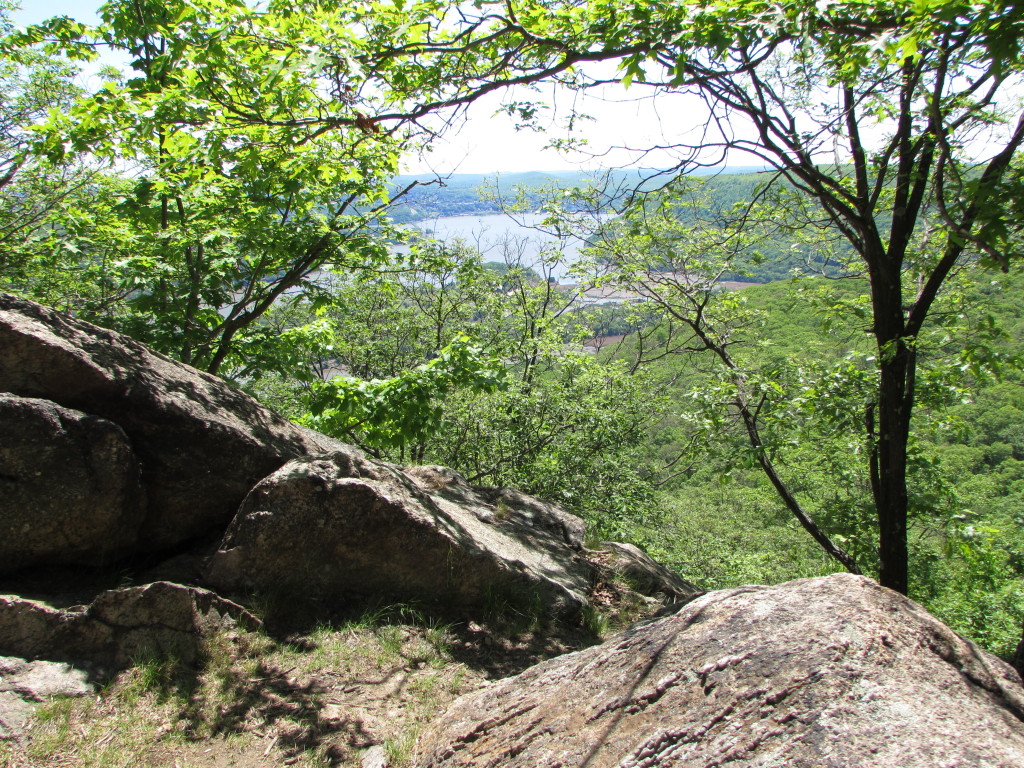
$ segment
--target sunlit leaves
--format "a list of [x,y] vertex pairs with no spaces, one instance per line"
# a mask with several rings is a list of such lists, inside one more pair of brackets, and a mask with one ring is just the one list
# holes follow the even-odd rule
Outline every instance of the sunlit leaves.
[[[53,52],[88,44],[128,54],[129,71],[107,79],[94,93],[54,110],[33,130],[32,151],[54,163],[105,163],[116,173],[136,176],[135,190],[117,200],[95,198],[75,232],[85,234],[85,222],[107,238],[84,237],[63,226],[52,231],[65,254],[76,248],[80,261],[104,263],[105,279],[123,304],[113,313],[107,304],[81,307],[84,315],[119,326],[183,360],[212,370],[248,371],[262,338],[252,323],[289,291],[317,291],[309,276],[328,262],[344,269],[376,269],[388,259],[387,241],[397,237],[381,220],[406,134],[378,124],[375,116],[409,94],[391,89],[366,63],[378,60],[397,41],[366,37],[369,6],[276,2],[263,9],[233,0],[112,1],[102,7],[102,24],[92,29],[57,21],[5,38],[7,56],[35,56],[35,43]],[[423,29],[395,28],[399,33],[423,37]],[[117,227],[99,216],[116,217]]]
[[459,387],[476,392],[492,392],[503,385],[505,373],[503,367],[466,336],[462,336],[441,350],[434,359],[412,370],[386,380],[367,380],[348,377],[338,377],[314,386],[308,424],[320,431],[373,448],[394,449],[431,438],[441,425],[445,398]]

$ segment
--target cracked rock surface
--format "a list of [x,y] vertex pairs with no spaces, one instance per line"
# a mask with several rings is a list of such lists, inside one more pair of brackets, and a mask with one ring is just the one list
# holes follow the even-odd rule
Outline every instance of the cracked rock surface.
[[420,740],[416,768],[498,766],[621,768],[748,766],[901,768],[971,766],[1014,768],[1024,765],[1024,691],[1015,670],[950,630],[915,603],[862,577],[841,574],[769,587],[745,587],[708,593],[668,617],[641,623],[598,646],[551,660],[457,700]]

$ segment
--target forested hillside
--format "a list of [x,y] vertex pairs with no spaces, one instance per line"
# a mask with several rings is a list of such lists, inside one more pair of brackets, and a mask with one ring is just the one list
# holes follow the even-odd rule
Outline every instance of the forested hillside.
[[[1024,121],[1015,111],[1024,74],[1021,9],[996,2],[763,3],[759,0],[622,6],[614,2],[447,6],[432,1],[370,3],[113,0],[95,28],[61,17],[21,30],[0,13],[0,287],[133,336],[168,356],[229,380],[295,419],[398,463],[444,463],[477,485],[514,486],[560,502],[587,519],[593,535],[631,539],[707,588],[847,569],[920,600],[958,630],[1007,656],[1019,638],[1024,609],[1022,546],[1021,245]],[[556,84],[565,94],[603,88],[610,78],[633,92],[702,106],[700,126],[661,125],[666,142],[637,152],[670,152],[673,164],[653,183],[639,184],[643,171],[618,172],[590,190],[577,175],[535,174],[503,177],[489,198],[477,191],[481,180],[454,176],[432,186],[399,176],[403,156],[421,150],[476,101],[504,87]],[[554,279],[557,243],[531,264],[511,245],[504,264],[490,265],[465,242],[434,242],[400,225],[413,219],[491,210],[504,205],[541,213],[544,227],[587,244],[571,266],[580,283],[568,289]],[[771,172],[706,175],[733,158]],[[527,125],[542,105],[513,100],[504,110]],[[721,289],[735,277],[774,283],[740,292]],[[124,71],[98,66],[98,49],[121,56]],[[621,303],[596,304],[593,291],[615,294]]]
[[[960,631],[1007,655],[1013,651],[1024,612],[1024,539],[1021,534],[1024,403],[1019,362],[1024,321],[1024,276],[1018,272],[1001,278],[987,277],[964,287],[932,352],[922,400],[915,414],[910,519],[912,594]],[[787,429],[771,435],[770,449],[783,476],[807,502],[816,520],[871,572],[877,555],[867,531],[872,528],[870,489],[860,482],[868,458],[855,420],[863,417],[865,360],[872,354],[861,327],[854,321],[840,324],[820,311],[823,296],[859,304],[865,297],[859,285],[818,279],[764,285],[743,291],[746,307],[757,316],[742,342],[745,363],[785,390]],[[649,536],[648,546],[682,570],[716,584],[774,581],[836,569],[795,522],[759,469],[745,456],[743,432],[722,430],[689,456],[685,472],[663,487],[660,525]],[[706,399],[699,376],[689,369],[676,380],[678,409],[651,436],[663,464],[672,459],[695,421],[686,404]],[[960,356],[942,359],[942,349],[952,339],[972,335],[981,349],[1006,361],[998,378],[978,371]]]
[[[517,487],[561,502],[590,521],[592,539],[631,540],[709,589],[748,583],[770,583],[841,570],[802,529],[759,468],[742,426],[727,406],[730,388],[708,355],[674,347],[671,328],[641,304],[587,307],[516,268],[501,274],[480,268],[478,255],[462,250],[459,269],[414,282],[384,279],[339,286],[335,308],[320,316],[334,331],[307,349],[307,369],[345,371],[375,383],[345,382],[340,408],[337,384],[303,383],[291,375],[265,376],[250,384],[262,399],[319,429],[344,437],[387,459],[451,465],[477,484]],[[1024,615],[1024,480],[1024,397],[1018,368],[1024,327],[1024,276],[1018,271],[962,283],[931,349],[915,430],[911,523],[913,594],[954,627],[1004,655],[1014,651]],[[868,459],[859,426],[870,385],[870,347],[859,320],[866,296],[863,280],[804,277],[751,288],[736,294],[717,294],[737,323],[732,343],[752,386],[767,385],[775,400],[762,414],[764,439],[780,472],[822,528],[869,573],[877,569],[869,490],[861,480]],[[419,415],[387,406],[366,410],[356,396],[369,392],[389,403],[395,398],[435,402],[435,411]],[[595,352],[582,344],[602,326],[633,332]],[[974,341],[973,355],[1000,361],[998,377],[964,357],[950,339]],[[425,367],[414,367],[462,332],[473,338],[443,352]],[[453,364],[466,349],[487,350],[490,362]],[[275,320],[282,335],[299,322],[293,313]]]
[[[612,208],[633,192],[655,190],[672,178],[666,172],[653,169],[604,171],[532,171],[515,173],[430,175],[400,175],[393,181],[393,194],[408,189],[391,209],[391,218],[398,222],[412,221],[460,215],[500,213],[515,202],[538,209],[553,191],[602,185],[608,189],[607,206]],[[707,177],[714,191],[716,202],[724,206],[751,199],[759,169],[739,167],[726,167],[717,169],[698,169],[694,176]]]

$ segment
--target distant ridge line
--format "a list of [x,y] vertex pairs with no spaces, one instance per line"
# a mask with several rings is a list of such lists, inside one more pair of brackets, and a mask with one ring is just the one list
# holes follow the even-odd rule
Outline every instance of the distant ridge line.
[[[502,171],[482,173],[461,173],[443,174],[433,173],[401,174],[394,177],[397,183],[408,183],[414,181],[437,181],[458,183],[477,182],[498,179],[515,184],[534,180],[544,181],[553,180],[591,179],[608,174],[620,177],[647,178],[660,174],[667,175],[672,172],[667,169],[646,168],[636,169],[606,169],[554,170]],[[696,169],[688,175],[699,177],[719,175],[744,175],[764,172],[771,169],[761,166],[724,166],[713,168],[702,168]]]

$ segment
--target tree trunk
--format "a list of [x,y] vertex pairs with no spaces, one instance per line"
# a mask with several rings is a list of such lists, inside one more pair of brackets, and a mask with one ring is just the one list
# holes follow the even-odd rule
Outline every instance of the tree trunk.
[[880,584],[905,595],[908,589],[908,562],[907,529],[908,500],[906,468],[911,398],[908,391],[908,381],[912,377],[913,353],[900,342],[902,349],[880,366],[878,414],[878,436],[876,445],[878,476],[873,484],[879,529]]
[[906,340],[900,274],[897,268],[886,274],[885,268],[872,270],[872,294],[875,325],[873,330],[877,341],[879,374],[877,413],[878,419],[872,466],[872,487],[879,528],[880,584],[903,594],[908,592],[908,557],[907,534],[908,495],[907,486],[907,453],[914,394],[915,353],[911,342]]

